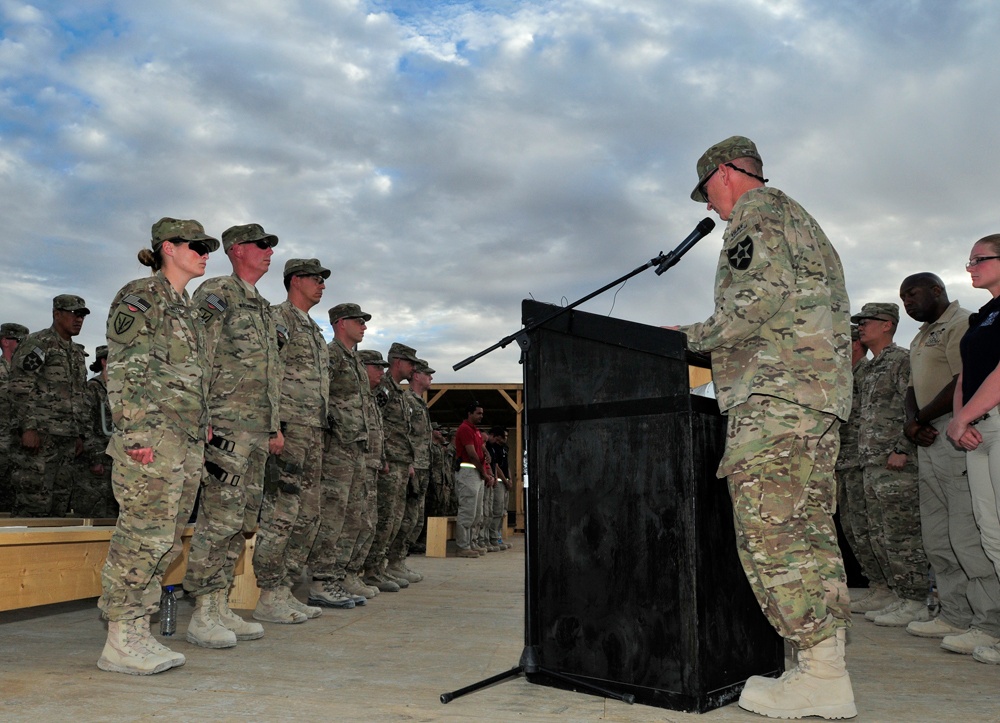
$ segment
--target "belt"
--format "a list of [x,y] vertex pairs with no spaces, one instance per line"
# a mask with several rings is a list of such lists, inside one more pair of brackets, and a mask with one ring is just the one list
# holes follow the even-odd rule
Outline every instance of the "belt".
[[460,467],[467,468],[476,469],[475,465],[474,465],[470,463],[462,462],[461,464],[460,462]]

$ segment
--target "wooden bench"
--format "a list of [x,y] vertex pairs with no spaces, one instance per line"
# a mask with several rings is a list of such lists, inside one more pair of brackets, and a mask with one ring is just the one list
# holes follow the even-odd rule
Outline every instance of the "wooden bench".
[[426,523],[426,549],[425,556],[442,558],[447,556],[447,541],[455,539],[455,531],[456,519],[453,515],[448,517],[428,517]]
[[[81,518],[8,518],[0,520],[0,611],[10,610],[99,596],[101,592],[101,574],[116,520]],[[193,527],[188,527],[184,533],[184,549],[168,570],[164,580],[165,584],[180,585],[185,572],[188,548]]]

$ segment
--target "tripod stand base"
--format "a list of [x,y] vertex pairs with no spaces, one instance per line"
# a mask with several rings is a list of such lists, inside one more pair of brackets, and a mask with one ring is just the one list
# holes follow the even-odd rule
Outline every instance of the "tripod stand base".
[[553,678],[569,686],[574,690],[621,701],[632,705],[635,699],[632,694],[615,692],[537,665],[537,653],[533,647],[524,647],[519,665],[505,672],[490,677],[473,684],[449,693],[443,693],[440,697],[441,704],[447,704],[454,699],[521,675],[539,674]]

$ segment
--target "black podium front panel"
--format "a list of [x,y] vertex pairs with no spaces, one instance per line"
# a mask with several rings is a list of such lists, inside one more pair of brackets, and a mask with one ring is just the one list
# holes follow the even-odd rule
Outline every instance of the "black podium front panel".
[[[540,666],[635,697],[638,702],[681,710],[704,711],[732,701],[749,675],[776,673],[782,669],[783,645],[759,610],[736,556],[731,508],[725,482],[714,477],[724,440],[724,421],[713,401],[688,394],[688,357],[684,337],[676,332],[572,311],[531,334],[525,360],[527,442],[529,471],[527,643],[536,649]],[[557,307],[526,301],[523,308],[524,324],[548,317]],[[532,681],[563,685],[540,674]]]

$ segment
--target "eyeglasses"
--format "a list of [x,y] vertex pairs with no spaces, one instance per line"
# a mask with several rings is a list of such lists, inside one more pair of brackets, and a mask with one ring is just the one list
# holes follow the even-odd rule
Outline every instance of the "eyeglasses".
[[699,192],[707,198],[706,186],[709,181],[715,174],[718,170],[718,167],[711,172],[699,186]]
[[65,313],[70,314],[78,318],[85,318],[89,313],[89,311],[81,310],[59,310]]
[[362,325],[366,325],[368,323],[367,322],[364,317],[346,317],[347,319],[355,321]]
[[211,250],[210,246],[205,242],[196,240],[192,241],[181,239],[170,240],[176,245],[181,244],[187,244],[190,250],[199,256],[208,255]]
[[267,240],[261,239],[259,240],[242,242],[237,245],[245,245],[252,244],[256,246],[261,250],[265,250],[272,247],[276,244],[271,240]]
[[875,318],[866,318],[858,321],[857,325],[859,328],[869,323],[874,322],[883,322],[888,321],[883,319]]
[[983,257],[972,257],[965,265],[966,270],[970,270],[985,261],[993,259],[1000,259],[1000,256],[987,256]]

